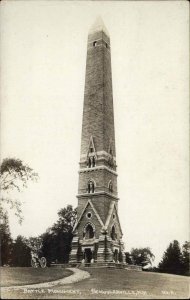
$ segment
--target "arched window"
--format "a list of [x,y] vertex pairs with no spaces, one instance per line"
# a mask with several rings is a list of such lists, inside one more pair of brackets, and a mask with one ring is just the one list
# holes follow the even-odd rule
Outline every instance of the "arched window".
[[90,182],[88,182],[88,193],[90,193]]
[[88,157],[88,161],[87,165],[89,168],[94,167],[95,167],[95,156],[90,156]]
[[88,183],[88,193],[94,193],[95,187],[94,188],[94,183],[91,179]]
[[94,41],[93,44],[94,47],[98,46],[97,45],[97,41]]
[[95,157],[93,155],[92,160],[92,166],[95,167]]
[[113,190],[112,182],[111,179],[108,185],[109,192],[112,192]]
[[91,165],[91,160],[89,156],[88,161],[88,166],[90,169]]
[[111,231],[111,236],[112,240],[116,240],[117,238],[116,229],[115,231],[115,227],[113,224]]
[[90,225],[92,224],[88,224],[85,229],[84,235],[85,239],[90,239],[94,237],[94,230],[92,226]]

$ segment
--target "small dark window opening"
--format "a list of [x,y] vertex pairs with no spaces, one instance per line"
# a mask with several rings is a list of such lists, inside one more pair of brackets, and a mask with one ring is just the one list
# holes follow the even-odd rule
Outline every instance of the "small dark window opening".
[[90,219],[92,215],[90,212],[87,214],[88,219],[89,218]]
[[90,150],[91,153],[93,153],[93,147],[91,147]]
[[88,168],[95,167],[95,162],[96,164],[95,159],[95,157],[94,156],[90,156],[88,159],[88,161],[87,166],[90,167]]
[[92,162],[92,166],[95,167],[95,157],[93,155]]
[[111,232],[111,236],[112,240],[116,240],[117,238],[116,229],[115,231],[115,226],[113,226]]
[[86,228],[85,237],[86,239],[90,239],[94,237],[94,232],[92,227],[89,223]]
[[97,45],[97,41],[94,41],[93,44],[94,47],[98,46]]
[[91,165],[91,160],[89,156],[88,161],[88,166],[90,169]]
[[94,184],[91,180],[88,184],[88,193],[94,193]]
[[110,180],[109,187],[109,191],[112,192],[113,190],[112,182]]
[[106,42],[106,48],[108,48],[108,44]]

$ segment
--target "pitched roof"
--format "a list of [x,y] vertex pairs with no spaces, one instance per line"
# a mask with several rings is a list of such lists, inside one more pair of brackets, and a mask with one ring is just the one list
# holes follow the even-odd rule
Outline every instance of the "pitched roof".
[[122,235],[122,231],[118,215],[115,203],[115,201],[112,201],[109,208],[108,214],[105,225],[105,229],[107,230],[110,223],[111,217],[113,213],[115,207],[115,209],[116,213],[118,222],[120,229]]
[[77,227],[87,207],[89,205],[91,206],[94,212],[94,213],[96,216],[102,227],[104,227],[104,225],[100,217],[95,208],[90,199],[89,199],[86,204],[81,214],[74,227],[73,230],[74,231]]

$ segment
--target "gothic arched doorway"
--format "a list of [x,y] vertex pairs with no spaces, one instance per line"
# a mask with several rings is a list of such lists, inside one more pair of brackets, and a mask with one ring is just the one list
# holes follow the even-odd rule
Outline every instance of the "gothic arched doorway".
[[87,263],[91,263],[92,257],[92,250],[90,248],[86,248],[85,251],[85,262]]
[[119,253],[118,249],[115,249],[113,255],[113,260],[116,262],[118,262],[119,255],[118,255]]

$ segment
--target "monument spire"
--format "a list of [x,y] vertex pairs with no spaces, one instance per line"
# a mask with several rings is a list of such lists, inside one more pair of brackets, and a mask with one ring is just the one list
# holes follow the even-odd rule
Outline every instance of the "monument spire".
[[95,21],[93,25],[91,27],[89,31],[89,34],[91,34],[98,31],[102,31],[105,32],[106,35],[109,36],[109,33],[107,29],[104,24],[103,20],[102,20],[101,16],[98,16]]
[[81,158],[86,154],[91,135],[94,139],[94,141],[97,151],[103,151],[107,152],[110,145],[110,141],[112,141],[112,150],[115,157],[115,137],[114,126],[113,103],[112,83],[111,62],[111,52],[110,39],[104,24],[100,17],[99,17],[94,24],[88,34],[87,55],[86,66],[85,89],[84,96],[83,119],[82,129],[81,148]]
[[91,28],[88,35],[84,99],[83,112],[79,174],[78,195],[77,220],[73,232],[74,236],[72,244],[72,250],[70,260],[72,262],[94,263],[107,262],[116,262],[124,256],[123,250],[122,233],[118,213],[118,206],[116,160],[114,120],[112,85],[111,62],[111,53],[110,38],[106,28],[100,16]]

